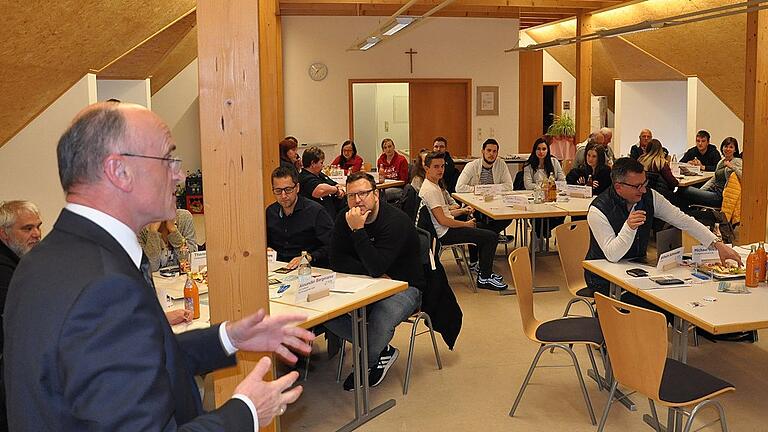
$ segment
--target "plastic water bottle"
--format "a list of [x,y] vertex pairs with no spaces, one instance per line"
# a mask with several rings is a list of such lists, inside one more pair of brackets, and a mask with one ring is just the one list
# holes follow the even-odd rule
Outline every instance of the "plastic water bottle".
[[298,268],[298,280],[300,284],[308,283],[311,279],[312,269],[309,260],[307,251],[302,251],[302,256]]

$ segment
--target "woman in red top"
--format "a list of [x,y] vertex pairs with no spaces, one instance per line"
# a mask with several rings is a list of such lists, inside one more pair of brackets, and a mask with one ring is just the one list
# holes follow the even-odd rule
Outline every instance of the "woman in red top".
[[331,164],[338,166],[344,170],[347,175],[361,170],[363,163],[363,159],[357,154],[356,145],[352,140],[346,140],[341,147],[341,154],[335,158]]
[[392,139],[386,137],[382,142],[381,146],[383,152],[377,162],[378,169],[382,171],[386,179],[399,180],[406,182],[408,182],[408,162],[406,158],[395,150],[395,145]]

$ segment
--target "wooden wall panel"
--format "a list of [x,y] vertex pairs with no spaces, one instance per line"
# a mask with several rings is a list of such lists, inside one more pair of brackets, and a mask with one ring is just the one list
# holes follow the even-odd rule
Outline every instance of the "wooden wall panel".
[[277,5],[276,0],[259,0],[259,56],[260,78],[261,112],[263,170],[263,188],[266,206],[275,200],[271,191],[271,171],[279,165],[279,151],[278,144],[284,136],[283,78],[282,69],[281,17],[277,15]]
[[[576,112],[575,116],[576,130],[576,142],[582,142],[588,137],[591,127],[591,106],[592,84],[592,42],[582,42],[576,44]],[[591,21],[591,16],[583,13],[577,16],[577,36],[588,34],[592,32]]]
[[519,52],[519,122],[518,153],[529,153],[535,140],[542,135],[543,115],[543,51]]
[[[248,0],[211,0],[198,4],[199,89],[202,166],[206,176],[206,230],[210,286],[210,306],[212,322],[238,319],[261,308],[268,309],[268,290],[266,278],[266,243],[263,188],[263,159],[262,148],[259,37],[259,3]],[[262,354],[240,352],[237,367],[214,373],[214,389],[216,402],[219,406],[231,396],[236,386],[254,366]],[[274,430],[275,422],[267,427]]]

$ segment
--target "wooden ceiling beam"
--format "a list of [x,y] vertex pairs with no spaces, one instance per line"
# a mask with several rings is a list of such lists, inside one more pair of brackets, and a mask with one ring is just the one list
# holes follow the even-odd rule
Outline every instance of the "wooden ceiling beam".
[[[590,9],[592,10],[606,8],[621,3],[621,1],[613,0],[457,0],[453,5],[470,6],[494,6],[535,8],[540,7],[545,8]],[[301,4],[305,3],[322,4],[359,4],[364,5],[371,4],[383,4],[402,5],[407,2],[404,0],[294,0],[280,0],[280,6],[291,4]],[[438,0],[427,0],[419,5],[433,6],[442,3]]]

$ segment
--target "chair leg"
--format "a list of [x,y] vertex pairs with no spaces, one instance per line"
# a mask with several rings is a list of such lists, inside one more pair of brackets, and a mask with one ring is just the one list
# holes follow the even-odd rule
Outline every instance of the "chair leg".
[[474,293],[477,293],[478,291],[474,278],[470,270],[469,261],[467,254],[466,246],[461,246],[461,253],[463,262],[466,267],[466,275],[468,279],[470,287],[471,287]]
[[535,368],[539,360],[542,353],[546,350],[547,346],[545,345],[541,345],[531,364],[531,365],[517,396],[509,414],[510,417],[513,417],[516,410],[522,398],[524,392],[529,382]]
[[691,412],[687,422],[686,423],[683,432],[690,432],[695,416],[699,413],[701,409],[711,405],[718,411],[720,423],[721,423],[721,430],[724,432],[728,432],[727,425],[725,416],[725,412],[721,404],[713,400],[705,400],[695,406]]
[[337,368],[336,381],[337,383],[340,382],[342,371],[345,354],[345,350],[346,342],[345,340],[340,338],[341,345],[340,347],[339,356],[339,360]]
[[601,418],[600,422],[598,426],[597,432],[603,432],[608,416],[610,408],[613,402],[614,396],[618,385],[618,381],[613,381],[608,397],[608,399]]
[[585,345],[591,365],[596,377],[597,377],[598,390],[602,392],[603,386],[602,381],[599,379],[600,375],[598,370],[596,364],[593,353],[592,352],[592,347],[589,345]]
[[575,354],[571,348],[566,348],[562,345],[555,345],[567,351],[571,357],[582,392],[587,406],[591,421],[592,425],[596,425],[597,424],[591,402],[585,384],[582,373],[580,369],[578,361]]
[[451,247],[451,250],[454,256],[457,266],[459,269],[459,273],[460,275],[464,275],[464,269],[462,265],[462,259],[459,253],[455,247]]
[[431,319],[429,315],[423,312],[424,319],[429,330],[432,341],[434,351],[437,365],[439,370],[443,369],[442,368],[442,364],[435,336],[432,325]]
[[418,336],[417,331],[419,322],[423,320],[429,331],[432,339],[433,348],[435,353],[438,369],[442,369],[442,365],[433,330],[431,320],[428,314],[424,312],[419,312],[416,316],[412,326],[411,334],[408,357],[406,367],[406,372],[403,387],[403,394],[406,395],[408,391],[410,379],[412,371],[412,363],[416,336]]
[[656,432],[662,432],[662,428],[658,417],[655,405],[652,399],[648,398],[650,399],[648,399],[651,411],[655,424],[655,428]]
[[307,381],[308,378],[309,366],[311,358],[313,345],[313,342],[310,342],[310,351],[308,355],[306,357],[303,374],[303,381]]

